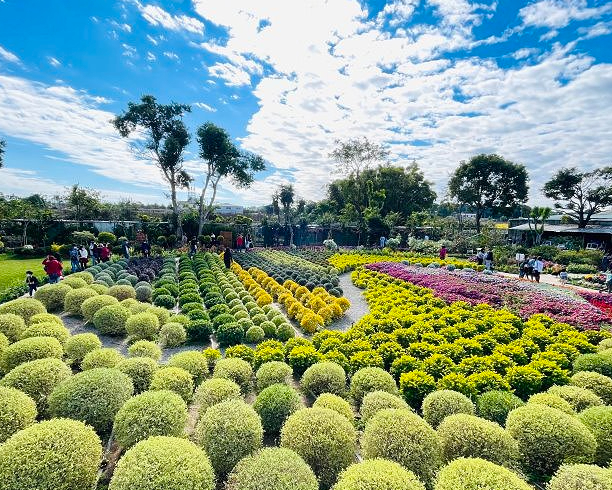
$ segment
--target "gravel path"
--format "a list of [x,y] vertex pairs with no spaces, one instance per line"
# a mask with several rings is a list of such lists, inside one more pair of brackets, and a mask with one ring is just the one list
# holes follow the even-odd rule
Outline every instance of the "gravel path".
[[369,307],[362,294],[363,291],[355,286],[351,280],[351,272],[339,275],[340,285],[344,293],[343,295],[349,300],[351,304],[350,308],[346,311],[345,315],[331,325],[330,329],[346,331],[356,322],[365,315],[369,313]]

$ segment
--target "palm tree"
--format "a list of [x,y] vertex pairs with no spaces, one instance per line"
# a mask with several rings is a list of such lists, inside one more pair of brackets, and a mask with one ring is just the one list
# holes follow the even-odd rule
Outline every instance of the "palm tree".
[[293,246],[293,239],[294,235],[292,223],[292,212],[291,208],[293,204],[295,196],[295,192],[293,186],[290,184],[282,184],[278,192],[278,198],[282,207],[286,226],[289,226],[290,236],[290,246]]

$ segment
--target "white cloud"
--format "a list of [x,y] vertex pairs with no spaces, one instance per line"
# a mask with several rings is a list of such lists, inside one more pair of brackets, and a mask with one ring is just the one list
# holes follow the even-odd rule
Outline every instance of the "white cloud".
[[170,51],[164,51],[163,54],[166,57],[172,60],[179,60],[179,56],[175,53]]
[[522,48],[510,54],[515,60],[520,60],[528,58],[533,55],[537,54],[540,50],[536,48]]
[[146,36],[147,40],[153,44],[153,45],[157,46],[159,43],[159,41],[152,36],[148,34]]
[[144,5],[136,1],[136,3],[144,19],[150,24],[156,26],[160,26],[173,31],[185,31],[197,34],[202,34],[204,29],[204,25],[202,22],[195,18],[184,15],[173,15],[167,12],[160,7],[152,5]]
[[208,68],[210,75],[219,78],[223,79],[228,86],[242,86],[251,84],[251,78],[248,72],[230,63],[216,63],[216,64]]
[[151,52],[147,52],[147,60],[151,62],[157,61],[155,60],[157,59],[156,56]]
[[136,48],[128,44],[124,43],[122,44],[123,50],[122,55],[129,58],[134,58],[138,56],[138,53]]
[[61,62],[56,58],[51,56],[48,56],[47,59],[50,65],[54,67],[58,67],[61,66]]
[[595,24],[591,26],[579,28],[578,31],[579,33],[584,34],[584,39],[589,39],[601,36],[604,36],[612,33],[612,21],[605,22],[603,21]]
[[10,63],[20,64],[20,60],[18,56],[7,50],[1,46],[0,47],[0,59],[4,59],[6,61]]
[[599,7],[588,8],[587,0],[539,0],[522,8],[519,13],[524,26],[547,27],[554,29],[562,28],[568,25],[571,21],[578,20],[582,20],[599,17],[605,13],[612,10],[612,4],[603,5]]
[[194,106],[209,112],[217,112],[217,109],[205,103],[201,102],[197,102],[193,103]]
[[117,29],[121,30],[127,33],[131,33],[132,32],[132,28],[129,24],[125,23],[120,23],[114,20],[110,20],[110,24]]

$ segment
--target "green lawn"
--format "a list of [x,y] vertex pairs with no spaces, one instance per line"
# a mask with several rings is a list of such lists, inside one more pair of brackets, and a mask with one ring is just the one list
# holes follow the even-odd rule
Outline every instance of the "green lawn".
[[26,270],[32,270],[38,279],[41,281],[45,275],[41,262],[45,257],[21,259],[5,254],[0,254],[0,291],[12,285],[25,281],[25,274]]

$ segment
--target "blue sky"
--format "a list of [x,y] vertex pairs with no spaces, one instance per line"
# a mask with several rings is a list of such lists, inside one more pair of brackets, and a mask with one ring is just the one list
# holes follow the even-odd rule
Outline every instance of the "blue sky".
[[[242,147],[261,154],[271,163],[248,191],[224,184],[220,200],[242,204],[266,204],[277,185],[292,181],[300,197],[313,200],[323,196],[327,182],[339,176],[328,156],[336,140],[363,136],[389,146],[392,162],[401,165],[416,160],[442,196],[449,174],[459,161],[481,152],[495,152],[527,166],[531,176],[531,203],[542,203],[539,188],[559,167],[573,166],[585,169],[611,164],[612,144],[612,3],[604,0],[372,0],[268,0],[80,1],[0,0],[0,137],[8,141],[0,192],[54,194],[75,183],[96,188],[108,199],[116,200],[127,197],[145,202],[164,202],[166,190],[157,171],[150,163],[136,159],[127,142],[119,138],[109,120],[143,94],[154,94],[161,102],[176,101],[193,105],[186,121],[192,131],[207,120],[225,127]],[[194,177],[196,193],[201,184],[201,166],[194,144],[186,156],[186,165]]]

